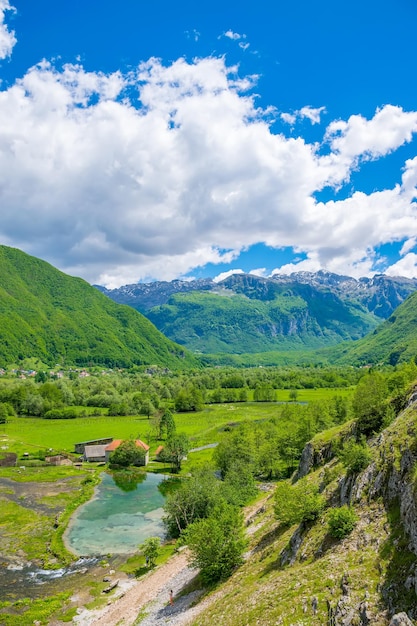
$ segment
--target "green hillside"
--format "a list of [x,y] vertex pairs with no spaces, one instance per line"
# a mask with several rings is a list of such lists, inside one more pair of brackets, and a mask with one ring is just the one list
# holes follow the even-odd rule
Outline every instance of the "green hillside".
[[413,293],[404,301],[386,321],[379,325],[373,332],[362,339],[353,343],[337,346],[331,358],[332,362],[347,362],[351,364],[386,363],[394,365],[399,361],[405,361],[415,357],[417,353],[417,293]]
[[358,304],[343,301],[331,292],[314,290],[307,285],[301,285],[296,289],[282,289],[270,299],[254,299],[226,290],[220,293],[197,291],[186,293],[178,293],[170,297],[167,304],[154,307],[147,312],[148,318],[168,337],[192,350],[207,354],[221,353],[236,354],[261,352],[305,350],[334,345],[342,341],[359,338],[375,328],[378,322],[374,316]]
[[49,364],[74,364],[78,365],[99,364],[110,366],[128,366],[134,364],[153,364],[171,368],[195,365],[195,360],[180,347],[164,337],[148,320],[128,306],[118,305],[100,293],[83,280],[66,275],[42,260],[30,256],[16,249],[0,246],[0,365],[14,363],[26,357],[36,357]]

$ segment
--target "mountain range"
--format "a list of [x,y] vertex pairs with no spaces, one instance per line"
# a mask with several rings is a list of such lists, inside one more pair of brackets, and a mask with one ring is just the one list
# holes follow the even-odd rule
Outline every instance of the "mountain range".
[[393,364],[417,356],[417,280],[379,275],[358,280],[325,272],[278,275],[268,278],[235,273],[219,283],[210,279],[129,285],[116,290],[96,289],[81,279],[68,276],[45,262],[13,248],[0,245],[0,366],[17,363],[28,357],[35,357],[49,365],[101,365],[120,367],[156,365],[173,369],[194,367],[201,363],[198,355],[204,355],[204,361],[213,362],[207,355],[215,355],[219,362],[242,364],[260,364],[259,353],[266,359],[265,364],[313,362],[346,363],[357,365],[382,362]]
[[148,317],[167,337],[197,353],[210,354],[219,353],[238,354],[277,351],[311,350],[359,339],[374,331],[381,322],[389,317],[406,298],[417,289],[417,279],[377,275],[372,278],[356,278],[320,271],[316,273],[301,272],[267,278],[245,274],[234,274],[219,282],[208,279],[189,281],[158,282],[128,285],[110,290],[97,286],[107,296],[119,303],[128,304]]

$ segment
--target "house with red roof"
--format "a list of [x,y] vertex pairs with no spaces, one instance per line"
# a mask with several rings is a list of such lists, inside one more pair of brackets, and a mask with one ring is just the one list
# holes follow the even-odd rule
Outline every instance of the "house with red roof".
[[[116,439],[106,446],[104,450],[105,452],[105,461],[109,463],[110,454],[119,447],[123,440],[119,439]],[[145,452],[144,462],[143,465],[147,465],[149,461],[149,446],[138,438],[135,442],[136,446],[142,448]]]

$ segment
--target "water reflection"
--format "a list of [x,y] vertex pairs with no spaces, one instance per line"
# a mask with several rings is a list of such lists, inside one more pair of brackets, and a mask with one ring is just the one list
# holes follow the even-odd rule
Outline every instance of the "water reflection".
[[164,488],[159,488],[166,480],[164,476],[139,472],[134,476],[121,476],[119,471],[116,480],[110,475],[105,473],[93,499],[77,511],[65,536],[69,549],[77,555],[91,555],[122,554],[135,552],[139,544],[151,536],[165,537],[165,531],[163,523]]
[[132,468],[130,469],[113,471],[112,476],[115,483],[121,490],[126,492],[135,491],[138,485],[146,479],[146,475],[143,471]]

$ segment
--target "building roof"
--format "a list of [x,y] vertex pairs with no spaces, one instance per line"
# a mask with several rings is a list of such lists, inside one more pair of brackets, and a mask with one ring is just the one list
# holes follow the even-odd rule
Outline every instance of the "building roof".
[[[116,439],[106,446],[105,445],[105,450],[108,452],[113,451],[118,448],[123,441],[124,440],[118,439]],[[143,448],[146,453],[149,449],[149,446],[141,440],[137,439],[135,442],[136,446],[139,447]]]
[[159,455],[162,451],[164,448],[164,446],[163,445],[159,445],[156,450],[155,453],[157,455]]
[[95,445],[85,446],[84,451],[85,457],[88,458],[100,458],[100,457],[104,458],[105,456],[106,445],[105,444],[103,445]]

